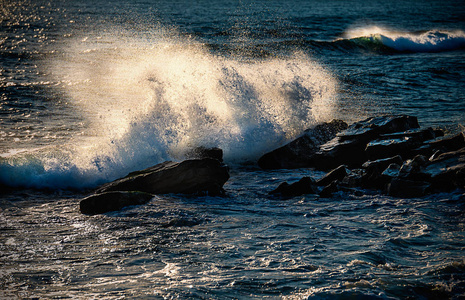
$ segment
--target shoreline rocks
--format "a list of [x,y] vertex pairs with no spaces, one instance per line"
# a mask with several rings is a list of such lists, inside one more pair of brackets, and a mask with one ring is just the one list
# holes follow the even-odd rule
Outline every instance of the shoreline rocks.
[[[445,136],[441,130],[429,128],[421,129],[416,117],[402,115],[397,117],[389,115],[367,119],[350,125],[347,129],[337,133],[336,137],[325,143],[320,145],[318,150],[305,154],[303,159],[305,166],[321,170],[330,170],[323,178],[312,184],[312,188],[305,188],[313,193],[317,193],[322,197],[329,197],[334,193],[341,190],[360,189],[374,189],[392,196],[409,198],[423,196],[435,192],[450,191],[457,188],[465,188],[465,132],[459,133],[452,136]],[[294,184],[286,184],[287,189],[293,188]],[[288,190],[286,194],[291,195],[294,191]],[[293,146],[293,141],[286,146]],[[299,186],[299,191],[306,189]]]
[[[340,120],[319,124],[307,130],[299,137],[287,144],[262,156],[257,163],[263,169],[279,169],[312,168],[329,172],[317,181],[309,177],[305,177],[294,183],[283,182],[268,194],[285,199],[307,194],[316,194],[325,199],[340,191],[352,193],[368,193],[372,190],[395,197],[420,197],[432,193],[452,190],[458,188],[465,189],[465,131],[448,137],[440,130],[431,128],[421,129],[416,117],[402,115],[398,116],[390,115],[365,119],[349,126]],[[143,170],[130,173],[125,177],[103,185],[92,195],[80,200],[80,211],[85,214],[97,214],[120,209],[126,206],[143,204],[149,201],[157,194],[205,194],[214,196],[226,194],[222,187],[229,178],[229,168],[222,163],[222,150],[218,148],[208,148],[200,147],[192,150],[187,157],[192,158],[181,162],[168,161]]]
[[315,126],[304,131],[302,135],[289,143],[277,149],[263,155],[258,161],[258,165],[263,169],[291,169],[309,167],[311,163],[312,156],[319,148],[323,144],[335,137],[338,132],[347,128],[348,126],[346,123],[340,120],[334,120],[328,123],[322,123]]

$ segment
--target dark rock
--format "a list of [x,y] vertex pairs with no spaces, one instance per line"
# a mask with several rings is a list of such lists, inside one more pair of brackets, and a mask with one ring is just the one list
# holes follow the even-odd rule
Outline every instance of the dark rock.
[[414,129],[401,132],[380,135],[379,138],[373,141],[369,142],[365,150],[369,159],[376,159],[390,157],[396,155],[400,155],[405,158],[409,158],[414,156],[412,149],[413,150],[418,147],[424,142],[436,138],[435,132],[432,128],[425,129]]
[[343,185],[347,187],[351,187],[356,188],[362,186],[364,173],[364,170],[360,169],[353,169],[349,171],[349,173],[343,179],[341,183]]
[[389,116],[372,117],[362,121],[354,123],[347,129],[337,135],[342,141],[349,140],[354,140],[367,141],[372,140],[383,134],[385,134],[406,131],[411,129],[420,128],[416,117],[404,115],[397,116],[395,115],[387,115]]
[[331,197],[333,194],[339,191],[339,182],[337,179],[326,186],[320,191],[319,196],[325,198]]
[[80,209],[81,213],[90,215],[99,214],[119,210],[127,206],[145,204],[153,198],[152,194],[142,192],[134,191],[114,191],[112,192],[108,192],[97,194],[92,195],[81,200],[80,203]]
[[301,136],[289,143],[275,150],[265,154],[258,160],[258,164],[261,168],[266,169],[296,168],[307,167],[311,157],[315,152],[319,150],[319,146],[335,137],[338,132],[347,128],[347,124],[340,120],[334,120],[329,123],[323,123],[306,130]]
[[198,147],[196,148],[195,148],[189,152],[186,155],[188,159],[200,159],[209,158],[216,159],[221,162],[223,161],[223,150],[219,148],[215,147],[210,148],[202,147]]
[[399,176],[401,177],[408,178],[406,177],[412,178],[420,172],[421,167],[425,165],[427,161],[426,157],[422,155],[416,155],[413,159],[405,161],[401,167],[399,171]]
[[345,165],[342,165],[337,168],[329,172],[315,183],[320,186],[325,186],[336,180],[342,180],[348,173],[347,169]]
[[409,138],[421,142],[434,139],[437,137],[443,136],[443,132],[442,131],[438,131],[430,127],[429,128],[423,129],[420,128],[412,129],[405,131],[385,134],[381,134],[379,138],[382,139],[390,139]]
[[390,165],[394,163],[395,164],[402,164],[403,161],[401,155],[397,155],[392,157],[370,161],[365,162],[362,166],[366,171],[368,173],[370,173],[380,171],[380,172],[387,168]]
[[382,117],[370,118],[353,124],[347,129],[337,134],[337,137],[326,143],[320,146],[320,150],[311,159],[310,166],[319,169],[326,170],[344,164],[352,168],[358,167],[365,162],[368,158],[365,150],[368,143],[383,134],[393,133],[412,129],[419,128],[418,122],[416,117],[406,116],[384,116]]
[[131,173],[125,177],[104,185],[97,190],[97,193],[112,191],[141,191],[156,194],[178,193],[189,194],[206,192],[210,195],[219,195],[223,193],[222,187],[229,178],[229,174],[227,166],[215,159],[205,158],[206,159],[188,160],[179,163],[175,162],[165,162],[144,170]]
[[419,197],[423,196],[427,194],[431,185],[429,182],[422,181],[418,181],[410,180],[402,178],[394,178],[388,186],[388,194],[395,197],[403,197],[408,198]]
[[446,152],[455,151],[465,147],[465,132],[462,132],[455,135],[437,138],[424,144],[424,145],[416,149],[416,153],[424,155],[428,157],[437,151]]
[[381,176],[385,177],[387,181],[389,181],[396,177],[399,177],[400,170],[402,166],[396,163],[392,163],[382,172]]
[[420,144],[415,142],[410,138],[406,137],[396,139],[378,139],[374,141],[369,142],[365,150],[367,155],[368,159],[378,159],[382,158],[391,157],[394,155],[401,155],[406,157],[410,151]]
[[292,184],[288,184],[287,182],[282,183],[274,190],[269,193],[272,194],[277,194],[285,198],[289,198],[306,194],[316,194],[316,190],[314,186],[315,182],[309,177],[304,177],[298,181]]
[[455,151],[444,153],[431,161],[422,168],[421,169],[420,173],[430,178],[430,181],[433,185],[434,189],[444,191],[456,188],[463,188],[464,186],[463,182],[465,181],[463,175],[465,172],[465,148]]
[[346,165],[351,168],[357,167],[367,160],[365,152],[366,143],[358,140],[347,140],[343,141],[338,137],[337,137],[321,146],[319,151],[313,155],[309,166],[321,170],[327,170],[335,168],[340,165]]
[[383,173],[391,164],[398,165],[402,164],[402,157],[398,155],[393,157],[371,161],[366,162],[361,166],[365,169],[365,173],[362,177],[362,186],[366,187],[377,188],[382,189],[389,182],[391,178],[387,176],[383,176]]

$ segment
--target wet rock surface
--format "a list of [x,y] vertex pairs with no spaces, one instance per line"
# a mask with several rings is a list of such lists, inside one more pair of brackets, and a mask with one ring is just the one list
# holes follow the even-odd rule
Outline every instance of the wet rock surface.
[[[143,204],[150,200],[154,194],[168,194],[172,193],[189,194],[205,194],[213,196],[224,194],[223,185],[229,178],[229,168],[217,159],[208,158],[198,159],[187,160],[180,162],[174,162],[168,161],[140,171],[132,172],[125,177],[106,184],[97,189],[94,194],[80,201],[80,209],[82,213],[89,214],[98,214],[121,209],[125,206]],[[214,155],[218,155],[218,151],[214,150]]]
[[[421,129],[415,116],[387,116],[371,118],[352,124],[345,130],[339,132],[335,138],[319,146],[317,151],[312,150],[311,156],[305,155],[306,167],[322,170],[332,170],[315,182],[312,193],[317,193],[322,197],[329,197],[340,190],[361,189],[373,189],[397,197],[419,197],[432,193],[452,190],[458,188],[465,188],[465,133],[461,132],[455,135],[445,136],[442,130],[430,128]],[[287,190],[294,185],[285,183]]]
[[318,151],[320,146],[335,137],[338,132],[347,128],[348,125],[344,122],[340,120],[333,120],[332,122],[319,124],[305,131],[300,137],[285,145],[262,156],[258,161],[259,166],[264,169],[289,169],[306,167],[310,167],[312,156]]

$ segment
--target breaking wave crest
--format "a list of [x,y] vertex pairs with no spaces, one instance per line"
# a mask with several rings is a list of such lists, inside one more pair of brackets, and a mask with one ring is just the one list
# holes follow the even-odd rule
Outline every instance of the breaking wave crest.
[[23,186],[43,188],[87,188],[125,175],[131,171],[147,167],[165,160],[181,160],[189,149],[199,146],[213,146],[223,148],[226,162],[242,162],[255,159],[264,152],[285,142],[316,122],[330,118],[337,85],[331,74],[306,55],[299,53],[284,58],[248,59],[238,56],[230,57],[213,55],[207,47],[192,40],[159,31],[143,37],[127,34],[83,37],[67,43],[62,53],[48,59],[47,69],[77,113],[82,115],[88,124],[86,133],[73,136],[68,144],[0,157],[0,183],[12,186]]
[[396,51],[405,52],[438,52],[465,49],[465,32],[458,30],[453,31],[447,30],[432,30],[421,32],[403,32],[380,28],[380,27],[374,26],[370,27],[351,29],[346,32],[343,37],[344,40],[349,40],[358,44],[371,44],[384,46]]

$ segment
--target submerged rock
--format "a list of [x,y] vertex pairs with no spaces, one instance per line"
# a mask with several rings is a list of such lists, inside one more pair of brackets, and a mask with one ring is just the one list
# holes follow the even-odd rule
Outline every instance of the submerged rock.
[[297,168],[308,167],[310,159],[314,153],[319,150],[319,146],[334,138],[338,132],[347,128],[348,125],[344,122],[340,120],[332,120],[331,122],[319,124],[305,131],[300,137],[285,145],[262,156],[258,161],[259,166],[264,169],[281,169],[286,168],[290,169]]
[[106,192],[89,196],[85,198],[80,201],[80,209],[81,213],[91,215],[99,214],[108,212],[113,211],[119,210],[127,206],[137,205],[144,204],[151,200],[154,196],[151,194],[142,192],[134,191],[114,191],[110,192]]
[[281,183],[276,189],[269,193],[272,194],[279,195],[284,198],[289,198],[298,196],[306,194],[316,194],[315,183],[310,177],[304,177],[297,182],[290,184],[286,182]]
[[204,192],[210,195],[219,195],[223,193],[223,185],[229,178],[229,174],[228,167],[215,159],[207,158],[203,159],[188,160],[181,162],[165,162],[141,171],[134,172],[125,177],[109,183],[102,186],[95,192],[100,193],[111,191],[140,191],[155,194],[180,193],[185,194],[202,193]]

